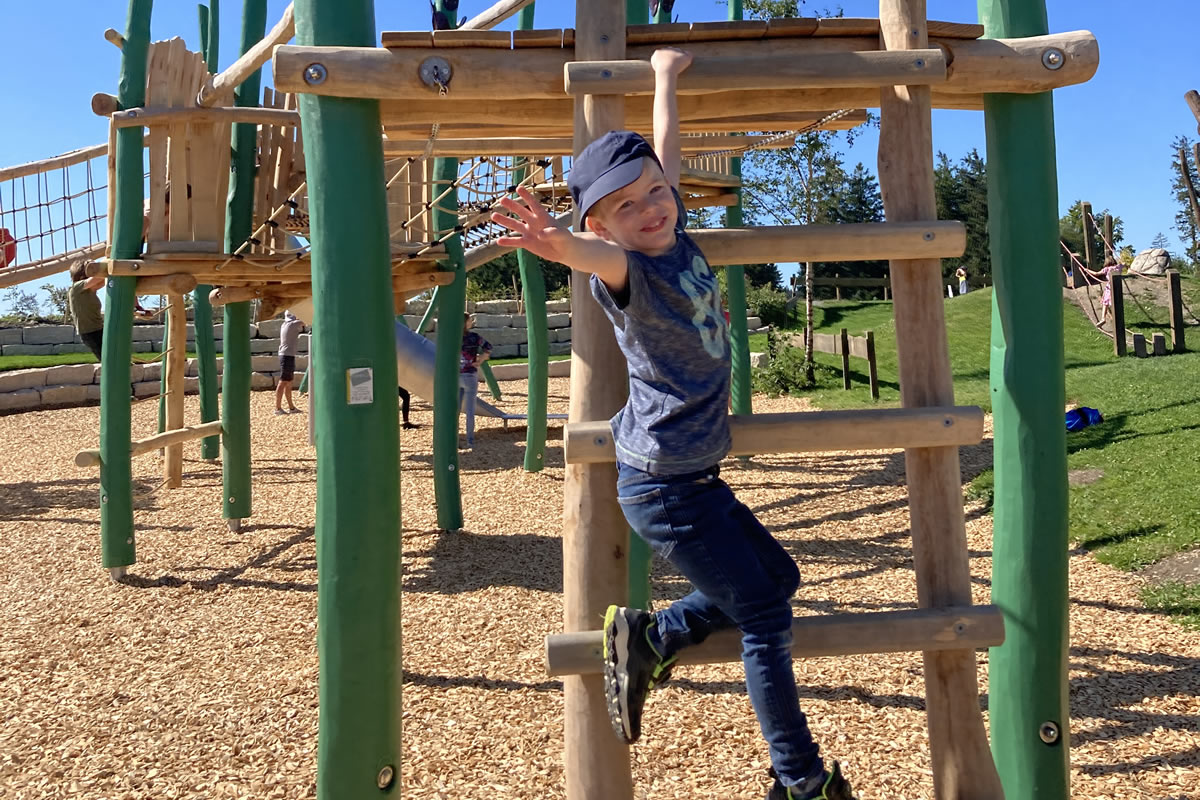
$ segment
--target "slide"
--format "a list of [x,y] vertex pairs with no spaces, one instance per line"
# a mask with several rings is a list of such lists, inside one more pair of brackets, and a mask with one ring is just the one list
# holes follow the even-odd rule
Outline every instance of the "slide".
[[[398,379],[398,384],[411,392],[432,401],[434,386],[436,344],[425,337],[410,330],[402,322],[396,322],[395,327]],[[508,414],[504,412],[477,396],[476,403],[476,414],[505,419],[525,419],[525,415]]]

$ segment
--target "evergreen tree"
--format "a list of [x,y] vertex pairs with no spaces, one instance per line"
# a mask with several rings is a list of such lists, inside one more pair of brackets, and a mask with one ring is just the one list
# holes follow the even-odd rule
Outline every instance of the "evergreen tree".
[[944,220],[958,220],[966,226],[967,245],[963,257],[943,259],[943,277],[949,279],[958,267],[962,266],[972,278],[990,284],[992,274],[989,245],[986,162],[974,148],[955,165],[943,151],[937,154],[934,172],[934,183],[938,218]]
[[[1085,233],[1081,200],[1077,200],[1060,219],[1059,226],[1060,239],[1081,262],[1084,260],[1084,247]],[[1091,246],[1102,264],[1109,253],[1102,239],[1103,231],[1096,226]],[[1119,253],[1121,243],[1124,239],[1124,223],[1120,217],[1113,215],[1113,245]],[[1097,221],[1102,223],[1104,216],[1112,212],[1106,208],[1100,211],[1094,211],[1093,215]],[[1061,262],[1067,267],[1068,258],[1060,249]]]
[[1158,232],[1151,242],[1151,248],[1164,249],[1169,249],[1170,243],[1168,237],[1162,232]]

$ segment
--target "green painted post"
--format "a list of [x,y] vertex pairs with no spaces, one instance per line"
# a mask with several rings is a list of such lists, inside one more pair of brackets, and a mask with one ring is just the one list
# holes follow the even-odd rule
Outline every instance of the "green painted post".
[[[209,295],[213,286],[201,284],[193,291],[193,320],[195,332],[201,422],[215,421],[219,417],[217,382],[215,338],[214,334],[212,309]],[[218,69],[219,39],[219,0],[211,0],[211,9],[201,5],[200,22],[204,56],[209,72],[215,73]],[[214,460],[219,456],[220,436],[211,436],[201,440],[201,457],[205,460]]]
[[631,25],[647,24],[649,20],[649,4],[648,0],[626,0],[626,7],[627,11],[626,15],[627,23]]
[[480,371],[488,388],[489,392],[493,399],[500,400],[502,397],[501,389],[489,363],[485,362],[480,367]]
[[[250,302],[225,304],[224,319],[222,394],[222,421],[223,517],[228,520],[241,520],[251,515],[250,401],[251,361],[249,340]],[[226,219],[225,252],[234,252],[251,233],[256,151],[256,125],[239,123],[232,126],[232,146],[230,191]],[[243,54],[264,37],[266,27],[266,0],[245,0],[240,48]],[[258,106],[261,70],[257,70],[235,90],[234,106],[249,107]]]
[[[379,101],[300,94],[300,104],[309,187],[313,256],[315,353],[312,392],[316,396],[317,468],[318,653],[320,668],[317,796],[321,800],[358,800],[400,796],[400,566],[399,431],[394,314]],[[376,42],[372,0],[295,0],[296,43],[306,46],[374,46]]]
[[[461,347],[461,334],[466,303],[466,275],[461,237],[455,233],[446,240],[447,258],[443,266],[456,274],[453,282],[438,287],[437,308],[437,332],[434,385],[434,431],[433,435],[435,500],[439,527],[444,530],[456,530],[462,528],[463,520],[457,453],[459,414],[458,402]],[[432,221],[435,240],[442,232],[455,230],[459,223],[457,212],[458,198],[457,189],[451,189],[434,207]],[[435,160],[433,174],[435,196],[440,194],[458,178],[459,161],[453,158],[439,158]],[[445,12],[451,27],[456,27],[456,2],[446,9],[446,0],[436,0],[435,11]]]
[[[753,414],[750,381],[750,363],[747,318],[745,273],[743,265],[732,265],[725,268],[727,283],[727,305],[730,321],[731,358],[732,363],[731,388],[732,410],[734,414]],[[744,226],[742,199],[742,190],[740,186],[736,191],[738,199],[736,204],[727,208],[725,223],[727,228],[735,228]],[[729,21],[743,20],[743,0],[729,0]],[[731,173],[741,179],[741,157],[733,157],[730,165]]]
[[[527,430],[523,469],[529,472],[537,472],[543,469],[547,431],[548,363],[549,357],[545,281],[539,258],[522,249],[517,252],[528,338],[527,351],[528,361]],[[520,12],[518,28],[522,30],[533,30],[535,5],[531,4]],[[647,19],[646,0],[629,0],[630,7],[640,2],[642,23]],[[517,173],[518,180],[524,179],[532,167],[527,163],[527,171]]]
[[[1067,520],[1066,450],[1062,414],[1065,401],[1063,348],[1045,345],[1063,340],[1063,315],[1057,265],[1058,210],[1052,95],[985,95],[988,173],[989,229],[994,282],[991,351],[991,383],[994,423],[995,506],[992,600],[1005,613],[1006,641],[989,653],[989,711],[993,756],[1007,797],[1034,800],[1065,800],[1069,795]],[[1012,38],[1047,34],[1045,0],[978,0],[979,15],[989,38]]]
[[[136,279],[132,277],[111,277],[107,280],[102,360],[109,368],[101,371],[100,453],[101,551],[102,565],[117,574],[135,562],[132,497],[130,372]],[[140,256],[143,224],[143,130],[136,126],[116,131],[116,181],[114,190],[112,258],[131,259]],[[118,106],[123,109],[144,105],[152,0],[130,0],[119,79]]]
[[669,23],[672,22],[671,13],[674,0],[658,0],[657,8],[654,13],[654,17],[653,22],[657,24]]
[[427,308],[417,326],[416,332],[423,335],[427,329],[430,322],[434,317],[439,297],[439,291],[440,287],[435,287],[431,295]]

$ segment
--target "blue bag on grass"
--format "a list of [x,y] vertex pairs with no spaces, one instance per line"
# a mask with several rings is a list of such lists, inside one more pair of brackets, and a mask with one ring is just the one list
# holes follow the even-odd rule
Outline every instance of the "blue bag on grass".
[[1070,432],[1078,431],[1104,421],[1102,415],[1098,410],[1088,407],[1079,407],[1068,411],[1065,415],[1066,428]]

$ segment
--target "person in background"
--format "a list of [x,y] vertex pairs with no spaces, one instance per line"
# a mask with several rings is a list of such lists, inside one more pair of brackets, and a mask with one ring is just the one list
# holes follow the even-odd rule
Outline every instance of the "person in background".
[[414,429],[420,426],[411,422],[409,417],[411,400],[411,395],[404,387],[400,386],[398,392],[401,404],[402,424],[402,429]]
[[958,295],[964,295],[968,292],[967,275],[965,269],[961,266],[959,266],[955,273],[958,280]]
[[[278,353],[280,359],[281,373],[276,389],[276,415],[282,415],[286,413],[302,413],[294,404],[292,394],[292,385],[294,378],[298,339],[304,324],[290,310],[285,312],[283,324],[280,331],[281,342]],[[289,408],[285,411],[282,406],[285,397]]]
[[1109,278],[1112,274],[1120,275],[1123,271],[1123,265],[1110,255],[1107,259],[1105,265],[1099,273],[1102,284],[1101,313],[1099,325],[1103,326],[1106,322],[1110,310],[1113,306],[1113,301],[1111,285]]
[[102,340],[104,321],[101,303],[96,291],[105,285],[105,276],[86,277],[86,262],[80,260],[70,269],[71,286],[68,293],[68,304],[73,323],[81,340],[94,355],[97,361],[102,361]]
[[469,313],[464,315],[464,322],[460,366],[459,391],[459,407],[466,412],[466,447],[470,450],[474,445],[474,418],[478,385],[478,367],[489,358],[492,347],[481,335],[473,331],[474,317]]

